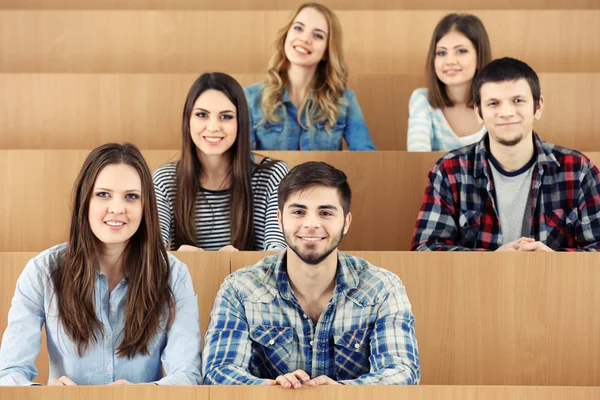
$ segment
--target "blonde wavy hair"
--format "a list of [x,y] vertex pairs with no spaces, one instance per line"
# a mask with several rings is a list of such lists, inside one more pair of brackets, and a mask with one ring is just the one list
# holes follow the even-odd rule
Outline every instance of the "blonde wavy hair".
[[269,63],[268,70],[268,75],[264,84],[261,100],[264,117],[259,123],[271,122],[276,123],[281,121],[281,115],[277,115],[277,111],[283,104],[283,93],[289,82],[287,72],[290,64],[285,54],[284,46],[287,34],[299,12],[308,7],[313,8],[320,12],[327,21],[329,30],[327,48],[323,58],[317,66],[310,93],[300,106],[298,112],[299,116],[304,115],[309,127],[318,123],[325,122],[325,129],[330,132],[340,116],[338,106],[343,103],[341,98],[346,89],[348,73],[342,47],[342,34],[341,25],[335,14],[327,7],[318,3],[304,3],[294,12],[280,31],[274,44],[276,50]]

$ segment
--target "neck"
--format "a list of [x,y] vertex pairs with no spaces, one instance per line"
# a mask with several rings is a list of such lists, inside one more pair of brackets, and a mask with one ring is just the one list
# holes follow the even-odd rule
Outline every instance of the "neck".
[[331,297],[335,283],[338,260],[338,250],[333,251],[327,258],[317,265],[308,264],[302,261],[289,247],[287,250],[287,271],[291,287],[298,298],[306,299],[308,301],[316,301],[325,296]]
[[466,106],[469,97],[469,93],[471,89],[471,82],[467,82],[459,85],[445,86],[446,93],[449,99],[453,102],[454,106]]
[[122,260],[127,243],[121,243],[117,244],[109,244],[111,245],[104,244],[98,248],[96,253],[100,269],[100,272],[105,274],[110,282],[115,281],[120,281],[124,275],[122,265]]
[[208,156],[198,151],[198,156],[202,169],[201,175],[199,178],[201,187],[211,190],[220,190],[228,188],[230,184],[231,160],[230,151],[218,156]]
[[524,166],[530,161],[534,154],[534,146],[531,132],[523,138],[519,143],[513,146],[506,146],[492,140],[489,141],[490,147],[490,151],[505,171],[509,172],[513,172],[518,170]]
[[316,71],[316,66],[311,68],[306,68],[293,65],[290,65],[287,72],[289,83],[289,96],[291,101],[298,105],[303,101],[308,93]]

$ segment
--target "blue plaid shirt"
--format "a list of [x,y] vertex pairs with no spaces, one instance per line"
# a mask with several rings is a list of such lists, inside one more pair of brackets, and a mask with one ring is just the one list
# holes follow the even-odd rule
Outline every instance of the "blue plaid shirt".
[[420,366],[414,327],[414,318],[402,281],[394,274],[358,258],[338,252],[338,265],[333,295],[316,324],[303,311],[290,285],[286,265],[286,251],[263,259],[253,266],[247,267],[228,276],[222,285],[214,304],[203,352],[204,384],[266,384],[266,380],[301,369],[313,378],[323,374],[343,384],[418,384],[420,377]]

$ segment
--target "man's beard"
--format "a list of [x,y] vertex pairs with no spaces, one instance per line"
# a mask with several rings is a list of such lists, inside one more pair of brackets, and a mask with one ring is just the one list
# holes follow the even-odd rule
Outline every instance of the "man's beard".
[[332,243],[330,247],[325,249],[323,253],[319,254],[315,252],[308,252],[304,254],[301,252],[300,247],[291,244],[292,241],[285,232],[285,229],[282,222],[282,227],[284,231],[285,240],[287,244],[294,253],[305,263],[311,265],[315,265],[319,264],[328,257],[331,253],[337,249],[344,235],[345,220],[341,230],[337,236],[332,238]]

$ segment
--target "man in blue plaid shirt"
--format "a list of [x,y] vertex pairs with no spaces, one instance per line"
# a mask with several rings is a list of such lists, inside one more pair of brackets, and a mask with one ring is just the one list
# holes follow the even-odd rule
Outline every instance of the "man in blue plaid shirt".
[[309,162],[292,169],[279,185],[278,202],[278,218],[288,246],[284,252],[266,258],[229,276],[222,285],[215,302],[205,340],[203,355],[203,375],[205,384],[225,384],[280,385],[285,388],[300,388],[304,385],[313,386],[343,384],[419,384],[420,366],[411,307],[401,280],[393,273],[372,265],[364,260],[337,251],[341,238],[348,232],[352,217],[350,213],[351,191],[344,173],[325,163]]

